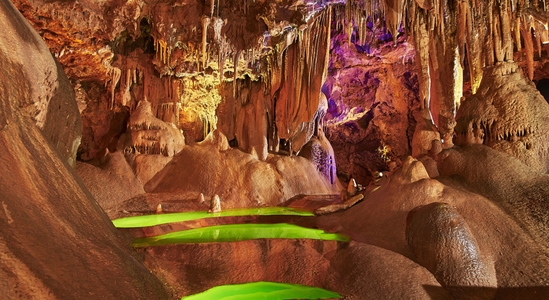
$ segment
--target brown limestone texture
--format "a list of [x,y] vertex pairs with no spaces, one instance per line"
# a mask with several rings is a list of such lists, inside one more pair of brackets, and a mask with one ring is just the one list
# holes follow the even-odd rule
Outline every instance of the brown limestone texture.
[[[170,224],[125,232],[140,236],[219,223],[280,221],[345,233],[355,240],[349,244],[300,240],[252,241],[240,243],[168,246],[143,250],[149,268],[175,290],[174,298],[221,284],[258,280],[270,280],[309,284],[332,289],[351,299],[456,299],[487,295],[500,299],[549,298],[547,175],[547,111],[529,81],[519,77],[515,59],[529,79],[543,77],[543,61],[547,59],[547,4],[542,1],[402,1],[324,0],[231,1],[171,0],[135,1],[13,0],[33,25],[65,70],[76,95],[84,126],[77,158],[92,163],[77,170],[110,216],[208,210],[210,199],[220,199],[221,209],[299,203],[315,208],[343,202],[344,194],[326,158],[334,156],[341,180],[353,178],[365,186],[363,201],[342,211],[315,217],[252,217]],[[166,298],[160,283],[126,253],[128,241],[117,242],[112,226],[88,193],[73,185],[74,179],[46,144],[32,140],[42,136],[32,123],[45,120],[45,131],[61,149],[72,149],[70,133],[73,107],[53,105],[66,100],[54,97],[58,67],[48,64],[47,80],[36,78],[35,65],[25,71],[29,81],[15,75],[15,67],[0,60],[0,67],[12,76],[0,84],[0,95],[25,94],[13,101],[0,101],[0,130],[5,129],[3,163],[11,176],[0,181],[4,228],[22,223],[16,238],[6,231],[6,248],[18,250],[2,262],[11,264],[22,282],[13,297],[34,298],[40,290],[62,299],[86,297],[72,294],[83,286],[91,298]],[[481,144],[491,135],[504,134],[493,146],[522,160],[480,145],[452,148],[453,116],[463,95],[470,95],[461,108],[476,121],[458,122],[457,137]],[[449,250],[424,252],[410,237],[434,232],[435,238],[422,236],[436,246],[449,240]],[[43,118],[45,103],[32,98],[35,92],[50,94],[53,119]],[[503,112],[489,107],[493,98],[483,97],[483,92],[501,94]],[[494,133],[482,123],[485,114],[503,121]],[[150,104],[146,111],[147,130],[133,130],[142,123],[130,121],[142,115],[145,100]],[[22,209],[28,198],[47,199],[55,205],[36,204],[38,208]],[[12,50],[9,43],[0,43],[1,53],[24,54],[28,46]],[[489,271],[463,269],[470,262],[480,261]],[[424,207],[412,220],[407,234],[407,217],[417,207]],[[471,243],[471,249],[462,249],[456,235]],[[56,88],[73,101],[64,83]],[[430,265],[433,259],[445,270],[442,274]],[[0,287],[11,292],[15,278]],[[174,139],[184,133],[187,147]],[[444,211],[432,209],[445,202]],[[121,157],[125,149],[130,166]],[[455,266],[454,254],[463,265]],[[309,159],[292,155],[301,152]]]
[[458,214],[456,210],[447,204],[434,202],[414,209],[408,214],[406,228],[406,239],[416,261],[428,269],[437,279],[446,288],[457,298],[492,298],[493,294],[482,295],[477,293],[468,294],[467,287],[475,286],[486,287],[498,287],[493,262],[480,251],[478,244],[464,219]]
[[[322,116],[323,100],[320,90],[326,75],[330,38],[331,14],[330,2],[298,2],[286,0],[274,2],[241,0],[204,2],[192,0],[184,0],[174,3],[163,1],[135,1],[123,2],[112,0],[100,2],[80,1],[68,1],[16,0],[16,4],[48,43],[50,49],[60,61],[75,87],[83,108],[91,104],[92,108],[84,111],[84,136],[78,154],[82,160],[95,159],[105,148],[114,153],[117,140],[125,130],[119,124],[120,114],[128,110],[132,112],[139,100],[146,99],[151,103],[154,116],[175,125],[187,133],[189,143],[203,140],[208,133],[218,128],[232,140],[238,132],[242,150],[249,152],[255,151],[263,161],[266,157],[267,147],[278,148],[279,138],[291,140],[295,153],[311,138],[311,128],[318,125]],[[241,119],[256,120],[245,131]],[[245,107],[253,95],[254,108]],[[268,133],[278,137],[266,141]]]
[[[99,299],[117,298],[140,299],[165,299],[169,297],[160,281],[150,274],[136,258],[135,253],[112,225],[109,219],[83,185],[67,162],[66,157],[60,155],[55,146],[35,124],[40,120],[47,122],[46,109],[53,92],[47,89],[62,83],[57,82],[57,66],[43,43],[9,1],[0,1],[0,22],[3,28],[0,34],[1,45],[21,46],[26,45],[33,49],[33,56],[22,57],[23,51],[6,51],[5,47],[0,46],[0,67],[2,71],[0,83],[0,140],[3,150],[0,154],[0,163],[3,167],[0,183],[0,195],[2,210],[0,214],[1,282],[2,297],[9,299],[72,299],[84,297]],[[29,111],[39,112],[33,120],[29,115]],[[43,85],[45,79],[52,80],[51,86]],[[44,105],[39,109],[34,109],[31,103]],[[53,72],[43,74],[44,69]],[[50,129],[53,135],[60,134]],[[59,124],[65,126],[65,119]]]
[[546,212],[549,208],[546,198],[549,193],[548,187],[549,181],[549,176],[545,174],[540,174],[522,163],[516,158],[482,145],[475,145],[455,150],[447,150],[442,153],[439,168],[441,174],[447,176],[459,176],[466,188],[471,191],[482,195],[493,201],[511,215],[521,227],[532,235],[543,248],[549,249],[548,236],[549,238],[548,216]]
[[421,266],[401,255],[392,251],[367,244],[357,243],[352,243],[349,247],[338,250],[330,260],[330,270],[334,275],[328,276],[328,287],[340,293],[350,299],[447,299],[452,299],[451,295],[441,287],[431,273]]
[[433,146],[433,141],[440,141],[440,134],[434,124],[431,118],[428,110],[422,109],[414,112],[414,118],[416,121],[416,125],[413,136],[411,144],[412,156],[418,158],[422,156],[426,155],[430,153]]
[[[369,245],[354,243],[346,245],[337,242],[305,240],[280,239],[282,240],[261,240],[232,243],[178,245],[153,247],[145,250],[150,266],[160,272],[175,288],[182,295],[197,293],[218,285],[262,281],[273,281],[309,285],[325,288],[338,292],[347,299],[367,299],[380,297],[385,299],[424,298],[429,295],[423,285],[432,286],[440,290],[434,294],[441,299],[451,299],[448,293],[444,291],[427,270],[398,254]],[[395,267],[401,272],[385,272]]]
[[[82,131],[82,124],[74,98],[74,94],[70,84],[60,65],[56,63],[49,50],[38,35],[10,2],[2,3],[2,27],[6,29],[2,32],[0,50],[6,55],[10,54],[10,61],[20,66],[19,71],[34,84],[30,87],[24,97],[17,99],[20,110],[33,119],[36,124],[47,136],[65,159],[74,167],[76,160],[76,151],[80,142]],[[36,57],[36,59],[29,59],[29,57]]]
[[76,167],[76,172],[80,177],[85,185],[96,200],[108,214],[111,209],[118,208],[123,201],[145,193],[143,185],[137,178],[134,172],[127,162],[122,153],[119,151],[114,153],[107,153],[101,162],[97,160],[96,165],[78,161]]

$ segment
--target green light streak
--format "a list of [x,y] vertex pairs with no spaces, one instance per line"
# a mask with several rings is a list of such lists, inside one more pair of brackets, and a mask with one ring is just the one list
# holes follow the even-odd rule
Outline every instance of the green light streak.
[[234,224],[213,226],[174,232],[157,236],[135,239],[132,245],[134,247],[143,247],[167,245],[173,244],[194,243],[231,242],[259,239],[305,239],[326,240],[347,242],[351,239],[344,235],[335,233],[327,233],[319,229],[312,229],[290,224]]
[[263,216],[274,215],[285,215],[308,216],[314,216],[314,213],[308,211],[285,207],[265,207],[261,208],[254,208],[231,210],[222,211],[217,213],[209,213],[205,211],[175,213],[147,215],[122,218],[113,220],[113,224],[118,228],[134,228],[147,227],[176,222],[182,222],[208,218],[228,217],[237,216],[248,216],[259,215]]
[[201,293],[181,298],[184,300],[209,300],[213,299],[226,300],[247,300],[266,299],[270,300],[287,299],[313,299],[342,298],[339,294],[331,291],[315,287],[293,284],[269,282],[254,282],[250,283],[218,286]]

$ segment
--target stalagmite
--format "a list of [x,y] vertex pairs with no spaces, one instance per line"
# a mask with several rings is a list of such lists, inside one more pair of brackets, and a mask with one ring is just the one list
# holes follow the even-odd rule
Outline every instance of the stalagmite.
[[210,203],[210,207],[209,211],[210,213],[214,213],[221,212],[221,207],[220,198],[216,193],[211,199]]
[[358,191],[358,186],[354,178],[351,178],[351,179],[348,184],[347,191],[348,196],[352,197],[356,195]]

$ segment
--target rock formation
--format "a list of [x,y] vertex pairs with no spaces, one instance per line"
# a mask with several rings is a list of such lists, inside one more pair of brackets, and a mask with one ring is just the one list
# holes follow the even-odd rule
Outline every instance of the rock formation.
[[430,270],[441,284],[446,287],[457,298],[475,297],[492,299],[493,295],[488,293],[484,295],[466,289],[470,287],[479,286],[497,288],[497,280],[493,263],[480,249],[476,240],[464,219],[459,214],[456,210],[447,204],[434,202],[430,204],[416,208],[408,214],[406,228],[406,239],[416,261]]
[[121,140],[123,151],[128,163],[132,166],[137,177],[143,185],[145,184],[157,173],[183,148],[185,141],[183,134],[173,123],[166,123],[153,116],[151,109],[151,105],[146,99],[140,101],[128,121],[127,128],[125,135],[125,140]]
[[535,87],[520,72],[516,63],[500,63],[486,71],[477,93],[464,101],[457,114],[457,123],[456,132],[458,145],[483,144],[516,157],[525,164],[537,171],[545,173],[549,170],[549,147],[547,143],[549,131],[549,105]]
[[[9,298],[167,299],[180,297],[222,284],[267,280],[311,285],[336,291],[347,299],[484,299],[549,298],[549,208],[547,204],[549,160],[549,105],[535,88],[534,79],[541,90],[549,65],[547,29],[549,4],[544,1],[312,0],[235,0],[106,1],[12,0],[0,0],[0,132],[0,164],[6,169],[0,176],[0,266],[0,285]],[[201,227],[236,223],[271,223],[289,223],[347,235],[352,242],[262,239],[240,242],[172,245],[131,249],[131,239]],[[205,213],[209,218],[116,231],[108,219],[145,214],[158,218],[181,211]],[[312,211],[308,216],[242,216],[211,218],[235,209],[280,206]]]
[[0,156],[0,163],[4,168],[0,182],[0,196],[2,207],[0,222],[3,229],[0,234],[2,295],[7,299],[66,299],[83,297],[102,298],[168,299],[168,295],[161,282],[146,270],[137,259],[137,255],[128,245],[69,165],[73,160],[80,129],[73,126],[80,124],[76,103],[70,92],[63,96],[69,85],[44,43],[10,2],[3,0],[0,4],[0,64],[2,71],[0,83],[0,143],[4,146]]
[[338,185],[332,183],[317,170],[315,165],[303,157],[271,155],[264,161],[259,160],[257,156],[245,153],[237,149],[229,148],[227,138],[218,131],[214,131],[202,142],[192,145],[185,146],[164,169],[151,179],[145,186],[146,192],[163,193],[184,193],[194,200],[202,192],[207,199],[217,194],[221,199],[221,207],[225,209],[269,205],[277,205],[299,194],[338,194]]

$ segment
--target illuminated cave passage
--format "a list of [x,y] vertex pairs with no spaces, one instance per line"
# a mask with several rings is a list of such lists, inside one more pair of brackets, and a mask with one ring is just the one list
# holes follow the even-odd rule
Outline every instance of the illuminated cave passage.
[[[549,299],[549,106],[546,96],[548,56],[548,4],[544,1],[305,0],[253,1],[200,0],[118,1],[0,0],[0,145],[0,163],[4,168],[0,182],[0,274],[5,298],[77,299],[178,299],[219,286],[260,282],[275,282],[314,287],[335,292],[345,299]],[[131,240],[187,230],[201,236],[201,227],[211,235],[208,241],[132,248]],[[144,216],[154,220],[194,217],[134,228],[114,228],[112,220]],[[310,239],[288,233],[298,227],[336,239]],[[291,212],[287,215],[243,216],[234,211]],[[254,226],[283,238],[270,235],[239,239],[241,234],[252,236]],[[227,243],[211,243],[221,236]],[[308,214],[295,213],[295,209],[306,209]],[[230,226],[228,232],[216,226]]]

